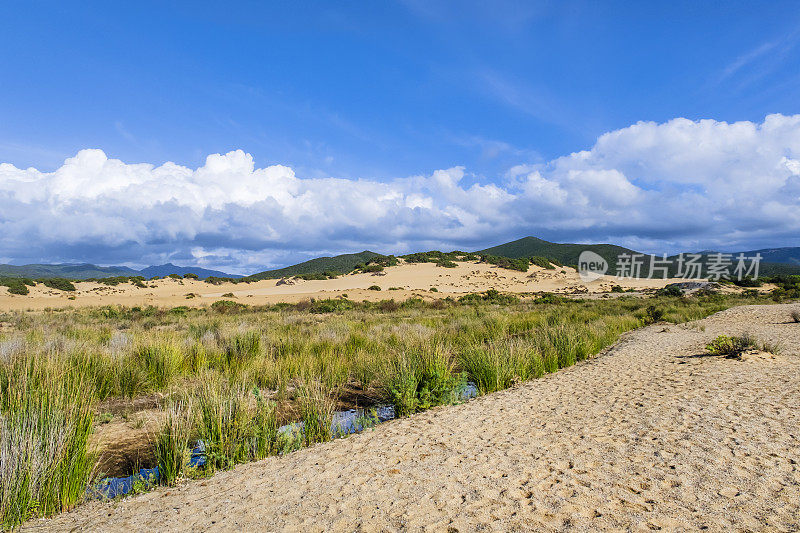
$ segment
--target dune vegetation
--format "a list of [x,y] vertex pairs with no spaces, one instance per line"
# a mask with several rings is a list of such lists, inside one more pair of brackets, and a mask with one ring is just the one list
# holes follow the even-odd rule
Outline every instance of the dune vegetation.
[[[161,474],[160,482],[171,486],[183,478],[202,475],[334,438],[331,423],[335,410],[356,403],[361,407],[391,404],[400,417],[459,400],[458,391],[471,381],[484,395],[583,361],[615,342],[623,332],[657,321],[682,322],[697,319],[736,304],[766,302],[767,298],[716,295],[577,300],[548,296],[522,302],[495,291],[458,300],[354,302],[344,298],[255,307],[222,300],[207,308],[91,308],[40,313],[11,313],[0,316],[0,513],[3,526],[11,527],[35,516],[47,516],[71,508],[84,498],[86,487],[102,474],[96,466],[98,451],[90,442],[101,404],[110,400],[129,401],[149,395],[158,397],[163,414],[161,428],[152,435],[153,456]],[[196,441],[203,441],[207,460],[203,468],[189,467],[189,449]],[[277,431],[282,424],[302,421],[304,430],[298,434]]]

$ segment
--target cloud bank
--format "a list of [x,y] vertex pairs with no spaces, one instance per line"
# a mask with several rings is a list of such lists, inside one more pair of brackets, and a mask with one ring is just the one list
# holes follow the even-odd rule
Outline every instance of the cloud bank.
[[609,241],[655,252],[709,248],[727,249],[800,244],[800,116],[768,115],[762,123],[674,119],[664,123],[642,122],[600,136],[591,150],[576,152],[539,165],[517,165],[495,180],[477,179],[460,166],[390,181],[303,178],[284,165],[256,168],[252,156],[240,150],[208,156],[203,167],[192,169],[169,162],[160,165],[123,163],[96,149],[82,150],[52,173],[0,163],[0,261],[82,261],[141,265],[169,261],[247,272],[320,254],[371,249],[392,253],[437,247],[470,249],[529,235],[556,240],[582,242]]

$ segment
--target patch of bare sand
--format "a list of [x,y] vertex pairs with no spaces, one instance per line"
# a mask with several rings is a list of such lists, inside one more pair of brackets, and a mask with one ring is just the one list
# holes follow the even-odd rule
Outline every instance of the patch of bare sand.
[[[460,405],[441,408],[381,425],[373,431],[248,465],[173,489],[163,489],[115,503],[94,502],[58,517],[29,523],[27,529],[90,531],[236,531],[531,530],[633,530],[796,531],[800,526],[800,416],[800,325],[788,323],[789,305],[736,307],[689,326],[657,325],[627,334],[620,343],[604,355],[546,377]],[[773,359],[732,360],[704,355],[703,346],[717,335],[747,332],[782,345],[782,355]]]
[[[110,305],[171,307],[180,306],[207,306],[220,299],[234,298],[243,303],[261,305],[282,302],[294,303],[311,298],[335,298],[346,294],[349,299],[374,301],[392,298],[400,301],[414,296],[431,299],[485,291],[489,289],[517,293],[548,292],[571,294],[608,293],[613,285],[619,285],[626,289],[646,289],[659,288],[677,280],[619,279],[609,276],[587,283],[582,282],[575,269],[566,267],[548,270],[534,265],[525,273],[476,262],[458,262],[456,268],[443,268],[431,263],[412,264],[403,263],[379,273],[350,274],[329,280],[266,280],[250,283],[212,285],[198,280],[169,278],[145,282],[146,287],[142,288],[128,283],[112,286],[89,282],[76,283],[77,292],[66,292],[45,287],[41,284],[31,288],[29,295],[11,295],[5,287],[0,287],[0,311],[42,310],[46,308],[63,308]],[[372,286],[379,286],[381,291],[368,290]]]

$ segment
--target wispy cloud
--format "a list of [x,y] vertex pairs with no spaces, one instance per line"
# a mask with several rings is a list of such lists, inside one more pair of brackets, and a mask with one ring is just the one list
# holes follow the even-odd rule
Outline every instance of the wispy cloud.
[[800,40],[800,31],[794,31],[782,37],[764,42],[737,57],[717,73],[712,79],[712,85],[719,85],[740,77],[739,86],[748,85],[766,76],[777,69],[784,63]]
[[474,74],[473,81],[484,94],[509,107],[541,121],[582,136],[586,136],[588,132],[581,128],[582,121],[572,118],[573,113],[555,96],[542,86],[534,86],[516,80],[491,69],[485,68],[477,70]]

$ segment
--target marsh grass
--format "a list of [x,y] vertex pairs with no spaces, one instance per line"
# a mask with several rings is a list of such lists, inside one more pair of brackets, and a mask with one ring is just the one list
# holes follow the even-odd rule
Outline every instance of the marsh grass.
[[452,401],[454,393],[460,380],[454,371],[455,361],[448,349],[439,343],[426,350],[420,347],[411,347],[390,357],[383,371],[383,388],[386,395],[393,405],[398,416],[407,416],[413,413]]
[[331,440],[333,436],[333,430],[332,426],[333,416],[336,405],[335,391],[328,389],[319,381],[308,381],[300,387],[298,399],[300,408],[301,420],[303,424],[303,435],[306,446]]
[[0,369],[1,394],[0,399],[0,507],[3,528],[11,528],[32,517],[47,516],[69,509],[80,500],[89,481],[96,458],[88,444],[93,421],[92,392],[80,378],[71,373],[60,375],[21,360]]
[[[206,445],[208,473],[333,438],[330,421],[342,391],[357,389],[371,398],[366,406],[390,402],[400,417],[454,401],[465,380],[473,380],[484,395],[585,360],[617,340],[619,335],[653,320],[649,306],[660,311],[658,319],[676,323],[697,319],[739,303],[753,304],[755,300],[718,296],[637,298],[585,301],[549,297],[523,303],[495,292],[459,300],[443,299],[429,304],[417,298],[399,302],[360,303],[342,299],[258,308],[227,302],[206,310],[109,307],[58,312],[4,314],[2,320],[9,325],[0,336],[0,511],[4,527],[12,526],[34,516],[45,516],[71,507],[80,500],[91,477],[95,456],[88,444],[98,400],[120,398],[163,397],[192,406],[192,414],[172,403],[153,445],[168,484],[184,476],[188,442],[197,438]],[[302,421],[305,431],[278,432],[279,423]]]
[[186,401],[177,401],[165,409],[166,415],[160,430],[155,436],[153,445],[156,461],[159,471],[161,483],[173,487],[180,478],[185,475],[189,459],[189,443],[193,426],[191,403]]

